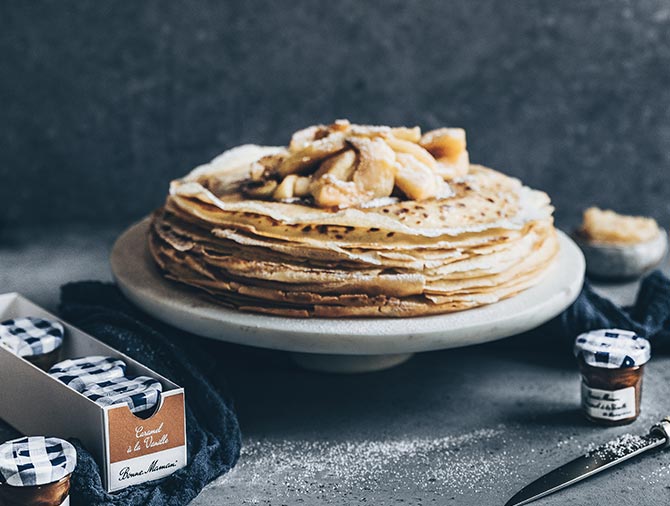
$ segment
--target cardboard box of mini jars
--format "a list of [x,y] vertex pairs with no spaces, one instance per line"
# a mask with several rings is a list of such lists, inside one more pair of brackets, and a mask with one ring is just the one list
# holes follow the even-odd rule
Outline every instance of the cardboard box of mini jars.
[[132,413],[126,404],[101,406],[0,345],[0,418],[25,435],[41,435],[54,437],[79,439],[100,465],[104,485],[109,492],[117,491],[129,486],[164,477],[185,466],[187,460],[184,390],[173,382],[67,323],[16,293],[0,294],[0,322],[10,319],[30,316],[62,322],[65,332],[60,360],[90,356],[108,356],[122,359],[127,365],[127,377],[149,376],[161,382],[163,390],[156,408],[147,418],[141,418]]

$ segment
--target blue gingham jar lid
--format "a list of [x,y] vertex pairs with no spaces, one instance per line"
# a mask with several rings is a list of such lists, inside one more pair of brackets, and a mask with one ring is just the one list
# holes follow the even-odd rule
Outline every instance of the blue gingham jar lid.
[[126,370],[126,364],[121,360],[113,357],[95,356],[89,356],[76,359],[67,359],[56,364],[49,370],[49,374],[67,385],[78,392],[82,392],[91,384],[124,377]]
[[57,349],[63,344],[64,328],[60,322],[34,317],[22,317],[6,320],[0,323],[0,344],[19,356],[24,357],[40,355],[49,353]]
[[152,409],[157,405],[162,391],[162,384],[157,380],[153,378],[145,376],[139,376],[133,379],[125,378],[118,378],[90,385],[81,393],[101,406],[109,406],[119,404],[127,404],[131,412],[136,413]]
[[601,329],[591,331],[580,335],[575,339],[574,351],[575,357],[582,357],[586,363],[591,366],[612,369],[639,366],[648,362],[651,356],[651,348],[648,340],[637,335],[633,332],[619,329]]
[[33,436],[16,439],[0,445],[0,484],[20,487],[46,485],[57,482],[72,473],[76,467],[77,457],[76,450],[69,442],[56,438],[47,438],[40,436]]

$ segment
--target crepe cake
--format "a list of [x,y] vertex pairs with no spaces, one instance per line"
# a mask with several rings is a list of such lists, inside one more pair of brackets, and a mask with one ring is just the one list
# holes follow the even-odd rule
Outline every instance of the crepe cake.
[[245,145],[230,150],[172,183],[165,205],[153,214],[148,241],[151,255],[166,278],[199,290],[222,305],[253,312],[295,317],[407,317],[460,311],[499,301],[537,284],[557,256],[558,246],[549,196],[495,170],[470,163],[463,129],[445,128],[423,133],[419,129],[356,125],[342,120],[329,125],[316,125],[294,133],[288,147]]

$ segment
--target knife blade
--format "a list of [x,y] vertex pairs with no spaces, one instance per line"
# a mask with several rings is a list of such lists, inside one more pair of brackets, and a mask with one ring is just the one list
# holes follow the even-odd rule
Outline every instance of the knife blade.
[[670,416],[652,427],[648,434],[644,436],[636,436],[627,434],[611,442],[601,446],[571,461],[548,473],[526,486],[510,499],[504,506],[521,506],[541,498],[565,488],[634,457],[651,450],[667,448],[670,444]]

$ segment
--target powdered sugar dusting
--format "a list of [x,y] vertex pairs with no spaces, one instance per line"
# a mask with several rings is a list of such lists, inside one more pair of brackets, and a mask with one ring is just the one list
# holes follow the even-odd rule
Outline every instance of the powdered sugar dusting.
[[649,444],[649,440],[637,435],[625,434],[604,444],[590,449],[589,452],[595,451],[595,456],[601,459],[619,458],[630,454],[648,445]]
[[496,490],[499,473],[513,474],[513,469],[508,469],[510,457],[500,446],[503,428],[479,430],[464,434],[437,438],[415,438],[367,440],[354,442],[296,441],[280,441],[261,439],[246,440],[238,467],[225,478],[227,485],[241,484],[252,489],[256,486],[271,484],[279,497],[309,496],[334,493],[340,496],[363,491],[373,491],[383,485],[384,490],[427,492],[440,496]]
[[650,485],[660,485],[667,486],[668,481],[670,477],[670,464],[666,464],[656,468],[655,468],[650,472],[646,474],[642,474],[640,477],[643,482]]

